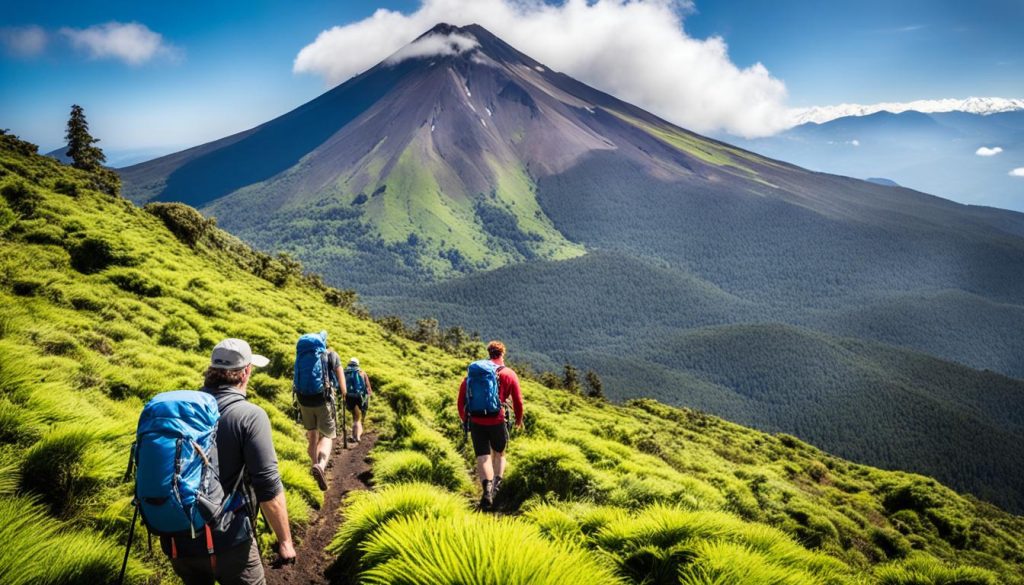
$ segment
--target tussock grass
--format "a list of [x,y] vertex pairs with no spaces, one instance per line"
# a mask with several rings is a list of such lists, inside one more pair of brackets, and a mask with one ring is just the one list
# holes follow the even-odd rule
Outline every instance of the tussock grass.
[[876,575],[879,585],[996,585],[1001,582],[993,573],[977,567],[950,567],[932,558],[921,555],[917,555],[906,560],[882,566],[877,570]]
[[49,433],[26,452],[21,468],[21,490],[37,494],[55,516],[67,518],[92,503],[92,499],[106,483],[114,479],[123,469],[123,461],[117,459],[114,451],[106,444],[113,437],[108,430],[73,426]]
[[511,519],[461,515],[436,519],[419,516],[397,518],[387,523],[363,545],[363,564],[369,568],[360,575],[363,582],[371,584],[462,584],[471,583],[503,585],[529,584],[533,585],[579,583],[598,585],[624,583],[597,556],[573,546],[548,540],[533,526]]
[[360,547],[385,524],[395,518],[413,516],[431,518],[447,518],[469,513],[467,500],[430,484],[418,483],[388,485],[372,492],[354,492],[347,498],[343,522],[327,550],[338,557],[336,565],[353,572],[359,565]]
[[[47,515],[43,508],[27,497],[0,496],[0,542],[5,543],[0,549],[0,581],[6,585],[69,584],[94,584],[101,585],[115,583],[120,570],[123,548],[112,542],[102,540],[95,534],[87,531],[62,529],[59,523]],[[144,583],[151,573],[136,562],[130,562],[126,581],[130,583]]]
[[423,453],[411,450],[401,450],[382,453],[375,457],[373,467],[375,485],[382,486],[400,483],[416,482],[433,483],[433,466],[431,460]]

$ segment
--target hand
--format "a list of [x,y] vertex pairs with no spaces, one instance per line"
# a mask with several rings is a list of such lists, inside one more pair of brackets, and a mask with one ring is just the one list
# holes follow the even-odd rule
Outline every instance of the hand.
[[522,417],[518,419],[517,419],[514,426],[515,429],[522,430],[524,429],[524,421]]
[[280,542],[278,553],[282,564],[287,564],[294,563],[296,558],[296,552],[293,544],[290,540],[288,541]]

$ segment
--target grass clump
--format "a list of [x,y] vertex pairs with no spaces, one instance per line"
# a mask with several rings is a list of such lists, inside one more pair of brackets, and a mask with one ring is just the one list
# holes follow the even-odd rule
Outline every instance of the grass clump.
[[997,585],[1001,582],[993,573],[977,567],[950,567],[933,558],[921,555],[916,555],[908,559],[880,567],[876,572],[877,584],[882,585]]
[[518,448],[506,475],[502,490],[505,498],[511,503],[517,506],[529,498],[535,496],[560,499],[589,499],[601,500],[608,489],[600,483],[598,475],[577,448],[562,442],[546,440],[532,440]]
[[[47,516],[45,510],[29,497],[0,496],[0,542],[5,543],[0,549],[0,583],[7,585],[69,585],[86,583],[100,585],[116,583],[122,561],[123,547],[113,542],[99,539],[97,535],[87,531],[63,529],[57,521]],[[145,583],[151,574],[137,562],[131,561],[126,577],[126,583]]]
[[386,523],[396,518],[412,516],[431,518],[446,518],[468,513],[466,500],[432,485],[421,483],[407,483],[386,486],[372,492],[354,492],[347,498],[344,521],[326,551],[338,556],[336,566],[352,571],[357,569],[361,556],[360,547]]
[[384,453],[374,458],[374,483],[381,486],[399,483],[419,482],[432,483],[433,467],[431,460],[425,454],[412,450],[398,450]]
[[119,468],[114,455],[105,444],[110,434],[87,428],[73,426],[51,432],[30,448],[25,454],[21,468],[21,490],[37,494],[55,516],[63,518],[69,517],[90,503],[92,498],[104,484],[117,476]]
[[441,584],[488,583],[508,585],[527,584],[535,585],[577,583],[596,585],[624,583],[608,566],[591,553],[564,543],[556,543],[547,539],[534,527],[511,518],[474,517],[464,515],[437,519],[415,516],[396,519],[386,524],[365,543],[363,562],[368,568],[361,576],[361,582],[373,584]]

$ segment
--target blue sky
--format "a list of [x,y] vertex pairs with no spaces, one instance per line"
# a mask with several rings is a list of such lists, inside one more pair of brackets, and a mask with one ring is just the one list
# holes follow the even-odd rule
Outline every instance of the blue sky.
[[[292,72],[296,55],[325,29],[366,19],[380,6],[408,14],[422,7],[420,2],[187,2],[47,2],[4,3],[0,10],[0,27],[6,40],[34,25],[47,38],[45,46],[20,55],[10,42],[0,52],[0,125],[48,149],[60,146],[69,105],[83,104],[95,134],[108,149],[173,148],[197,144],[248,128],[300,105],[326,89],[325,76]],[[728,58],[740,69],[762,62],[770,76],[785,85],[785,106],[802,106],[976,96],[1024,97],[1024,2],[1004,0],[966,2],[901,0],[848,2],[696,0],[694,7],[681,7],[686,35],[700,41],[717,34],[728,44]],[[123,58],[90,56],[88,47],[72,42],[87,28],[112,22],[141,24],[161,37],[159,50],[143,62],[129,64]]]

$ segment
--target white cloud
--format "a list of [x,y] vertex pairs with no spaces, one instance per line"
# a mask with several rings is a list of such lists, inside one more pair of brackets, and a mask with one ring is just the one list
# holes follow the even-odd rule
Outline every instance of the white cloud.
[[1003,152],[1002,148],[998,146],[990,148],[982,146],[978,148],[975,154],[979,156],[986,157],[991,157]]
[[1024,177],[1024,167],[1019,167],[1014,169],[1009,172],[1009,175],[1015,177]]
[[33,25],[18,27],[6,27],[0,28],[0,41],[10,54],[21,57],[33,57],[39,55],[45,50],[48,40],[48,35],[41,27]]
[[724,131],[750,137],[771,134],[788,126],[789,115],[784,103],[787,95],[784,83],[773,77],[760,62],[741,69],[731,61],[723,38],[694,39],[683,30],[683,14],[691,4],[672,0],[566,0],[557,6],[536,0],[423,0],[410,15],[382,8],[366,19],[323,31],[295,57],[294,72],[321,75],[332,86],[375,65],[441,21],[456,25],[479,24],[526,54],[551,67],[697,132]]
[[386,63],[393,65],[408,59],[435,56],[448,56],[460,54],[479,46],[477,40],[470,35],[465,35],[458,33],[452,33],[448,35],[443,35],[434,33],[426,36],[401,48],[386,59]]
[[860,144],[859,140],[855,139],[851,141],[848,143],[855,147],[859,147],[861,145]]
[[68,39],[75,49],[86,52],[93,59],[113,58],[121,60],[130,65],[140,65],[157,57],[164,57],[174,60],[180,58],[182,52],[178,48],[165,42],[162,35],[151,30],[143,24],[133,22],[129,23],[111,22],[100,25],[96,25],[83,29],[77,29],[65,27],[60,29],[60,33]]

